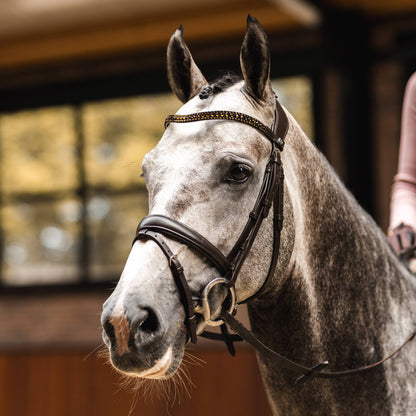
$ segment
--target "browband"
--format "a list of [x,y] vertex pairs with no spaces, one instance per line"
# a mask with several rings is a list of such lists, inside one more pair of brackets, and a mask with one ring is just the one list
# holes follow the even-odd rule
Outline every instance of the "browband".
[[255,118],[243,113],[231,111],[211,111],[195,113],[184,115],[169,115],[165,120],[164,126],[167,128],[171,122],[179,123],[183,123],[199,121],[214,120],[227,120],[239,122],[255,128],[259,131],[282,151],[285,143],[284,138],[286,135],[288,127],[288,122],[286,114],[278,101],[276,99],[276,105],[274,122],[274,126],[277,126],[276,131],[274,131]]

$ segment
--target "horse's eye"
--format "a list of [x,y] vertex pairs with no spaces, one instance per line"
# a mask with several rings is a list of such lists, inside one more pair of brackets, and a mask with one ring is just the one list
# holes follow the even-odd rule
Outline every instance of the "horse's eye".
[[251,170],[248,166],[241,164],[234,164],[229,171],[226,178],[226,182],[238,183],[242,183],[246,181],[250,175],[251,174]]

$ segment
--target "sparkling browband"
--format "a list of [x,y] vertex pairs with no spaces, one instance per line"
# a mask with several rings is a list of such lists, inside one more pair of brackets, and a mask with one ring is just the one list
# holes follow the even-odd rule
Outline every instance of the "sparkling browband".
[[185,115],[169,115],[166,119],[164,125],[166,129],[170,123],[174,122],[177,123],[183,123],[208,120],[229,120],[239,122],[253,127],[260,131],[264,135],[282,151],[284,146],[284,142],[283,138],[279,137],[268,127],[256,119],[243,113],[228,111],[210,111],[206,112],[202,112]]

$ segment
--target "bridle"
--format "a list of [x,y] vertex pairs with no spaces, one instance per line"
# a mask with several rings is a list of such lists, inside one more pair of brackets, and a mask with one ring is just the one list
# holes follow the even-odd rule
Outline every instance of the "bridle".
[[[283,149],[289,125],[287,116],[276,97],[276,104],[273,124],[270,128],[251,116],[242,113],[230,111],[214,111],[202,112],[185,115],[169,115],[165,121],[165,129],[172,123],[183,123],[214,120],[225,120],[243,123],[256,129],[271,142],[271,150],[260,191],[253,209],[249,214],[246,224],[240,236],[227,256],[204,237],[187,225],[163,215],[147,215],[138,226],[133,243],[138,240],[151,240],[155,242],[166,257],[185,312],[185,324],[188,339],[193,343],[197,343],[196,322],[196,315],[201,314],[208,325],[221,326],[221,334],[206,332],[199,335],[212,339],[225,341],[230,353],[234,355],[233,341],[245,340],[260,352],[270,356],[284,367],[301,374],[295,382],[302,382],[309,378],[332,378],[360,373],[376,368],[393,356],[405,345],[415,337],[416,331],[411,334],[400,347],[391,354],[378,362],[352,370],[330,372],[324,370],[329,364],[326,360],[312,367],[307,367],[297,363],[268,348],[234,317],[237,307],[235,291],[235,284],[244,262],[248,255],[264,219],[267,217],[273,205],[273,243],[272,257],[267,275],[260,289],[254,294],[240,303],[247,302],[259,296],[265,289],[269,280],[274,274],[279,254],[281,233],[283,222],[283,204],[284,176],[280,153]],[[219,272],[221,276],[208,283],[198,298],[193,298],[182,265],[163,237],[167,237],[190,247],[211,263]],[[224,285],[228,292],[219,317],[216,320],[212,319],[209,303],[209,294],[216,285]],[[228,324],[236,334],[230,335],[225,324]]]
[[[260,294],[274,271],[278,257],[283,217],[283,170],[279,152],[283,150],[285,137],[288,129],[288,118],[277,99],[273,126],[269,128],[258,120],[245,114],[231,111],[217,111],[203,112],[186,115],[169,115],[165,121],[165,129],[171,123],[184,123],[208,120],[228,120],[250,125],[262,133],[272,144],[269,160],[266,167],[260,191],[253,209],[239,238],[227,256],[200,234],[183,223],[161,215],[149,215],[140,222],[133,243],[137,240],[151,239],[158,245],[168,260],[170,269],[179,292],[186,316],[185,321],[188,337],[192,343],[197,343],[196,324],[196,313],[202,314],[209,325],[223,325],[222,320],[211,320],[208,297],[210,291],[217,285],[225,285],[229,292],[227,299],[229,313],[234,311],[236,306],[235,285],[238,275],[255,239],[263,220],[267,217],[273,203],[274,206],[274,242],[272,258],[267,276],[262,287],[252,298]],[[194,301],[181,264],[162,236],[166,236],[189,246],[208,259],[219,272],[222,277],[214,279],[203,289],[199,304],[194,308]]]

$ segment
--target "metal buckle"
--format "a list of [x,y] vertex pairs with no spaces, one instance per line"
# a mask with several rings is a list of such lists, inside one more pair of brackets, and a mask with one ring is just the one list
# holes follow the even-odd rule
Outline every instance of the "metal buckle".
[[172,262],[177,259],[177,255],[176,254],[172,254],[169,258],[169,267],[172,267]]
[[[229,280],[224,278],[216,278],[206,285],[202,293],[201,300],[201,304],[196,306],[194,309],[195,313],[202,314],[204,318],[205,323],[211,326],[220,326],[225,322],[221,319],[215,320],[211,320],[211,312],[208,298],[209,294],[213,287],[219,284],[227,285],[229,282]],[[230,305],[228,311],[230,314],[233,313],[236,306],[236,301],[235,288],[232,286],[228,287],[229,291],[226,300],[230,297]]]

